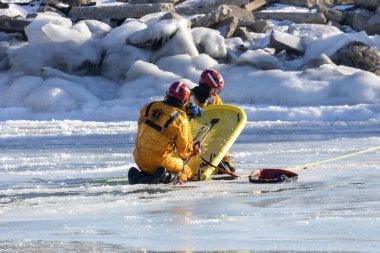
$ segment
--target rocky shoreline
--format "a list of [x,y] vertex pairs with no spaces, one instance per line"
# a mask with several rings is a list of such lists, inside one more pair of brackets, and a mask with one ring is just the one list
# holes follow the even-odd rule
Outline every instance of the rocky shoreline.
[[[205,27],[218,31],[223,38],[240,38],[243,43],[223,56],[215,59],[221,62],[230,63],[235,61],[237,56],[249,49],[243,44],[248,40],[254,40],[257,34],[270,34],[270,43],[262,50],[275,57],[289,60],[305,55],[305,49],[301,39],[290,32],[273,29],[273,21],[301,24],[312,24],[324,26],[331,26],[346,33],[362,32],[372,36],[380,36],[380,0],[253,0],[210,0],[206,1],[196,0],[187,1],[171,0],[134,0],[99,4],[90,0],[43,0],[39,1],[19,0],[1,0],[0,7],[0,42],[14,39],[27,42],[28,38],[25,33],[25,29],[39,13],[52,12],[70,19],[75,23],[86,20],[96,20],[108,25],[113,29],[121,25],[128,18],[138,19],[153,13],[166,12],[159,20],[186,19],[188,28]],[[333,55],[310,59],[299,68],[315,67],[326,63],[349,66],[368,71],[380,75],[380,54],[377,48],[362,42],[353,41],[343,46]],[[157,49],[163,47],[166,41],[145,41],[129,39],[126,44],[141,48]],[[19,15],[7,15],[8,10],[18,5],[34,7],[37,11]],[[285,11],[267,10],[268,7],[283,4],[295,6],[295,11]],[[257,68],[266,69],[277,68],[280,66],[272,66],[256,64]],[[6,58],[6,51],[5,46],[0,44],[0,56]],[[0,70],[8,70],[10,66],[0,61]],[[96,71],[84,71],[85,74],[100,74]],[[173,37],[177,30],[169,37]],[[88,68],[93,68],[90,63]]]

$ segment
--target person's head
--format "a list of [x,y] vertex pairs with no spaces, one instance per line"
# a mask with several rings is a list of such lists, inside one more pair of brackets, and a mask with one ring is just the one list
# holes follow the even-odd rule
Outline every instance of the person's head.
[[188,85],[183,82],[178,81],[171,84],[166,94],[166,101],[173,105],[174,106],[179,107],[183,106],[186,102],[188,102],[190,95],[190,90]]
[[202,88],[207,88],[209,91],[209,95],[215,95],[217,91],[219,91],[223,89],[224,85],[224,81],[220,73],[215,70],[211,69],[207,69],[202,72],[202,73],[199,80],[199,86],[202,86]]

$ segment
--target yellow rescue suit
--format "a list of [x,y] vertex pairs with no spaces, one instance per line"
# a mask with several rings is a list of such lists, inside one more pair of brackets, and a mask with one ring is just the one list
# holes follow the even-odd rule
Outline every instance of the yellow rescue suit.
[[143,173],[153,174],[159,167],[163,167],[171,172],[178,173],[181,181],[191,178],[192,174],[191,170],[188,165],[184,165],[184,159],[188,157],[192,151],[193,139],[191,132],[190,127],[186,113],[181,109],[167,105],[161,101],[157,101],[146,105],[141,109],[138,124],[138,129],[135,144],[134,158],[137,165]]
[[221,105],[222,103],[222,101],[219,95],[218,94],[212,95],[204,102],[206,103],[201,103],[196,97],[193,92],[192,90],[190,96],[190,101],[195,104],[202,108],[203,108],[208,105]]

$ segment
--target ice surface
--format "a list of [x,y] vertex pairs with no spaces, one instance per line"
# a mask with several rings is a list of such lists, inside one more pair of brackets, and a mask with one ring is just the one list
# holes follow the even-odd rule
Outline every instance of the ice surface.
[[[33,249],[39,252],[65,251],[79,252],[85,248],[96,246],[95,252],[120,252],[141,250],[156,251],[221,251],[226,250],[285,251],[333,251],[376,252],[380,244],[378,238],[380,219],[378,192],[379,156],[380,152],[378,122],[336,123],[316,122],[312,123],[290,122],[250,122],[231,150],[242,179],[201,182],[190,182],[182,186],[154,185],[109,185],[88,183],[97,178],[125,177],[129,167],[133,165],[133,143],[137,126],[134,122],[32,121],[9,121],[0,124],[0,166],[0,246],[20,253]],[[298,182],[284,184],[264,185],[252,184],[245,178],[254,168],[294,168],[299,174]],[[374,147],[378,147],[374,151],[302,169],[306,164],[343,156]]]
[[[379,150],[303,169],[304,165],[366,150],[379,145],[380,104],[380,78],[372,73],[348,67],[326,64],[316,68],[298,70],[298,66],[323,54],[330,55],[350,41],[361,41],[380,48],[379,37],[353,32],[346,34],[331,26],[304,24],[300,25],[273,21],[270,25],[275,29],[299,37],[306,48],[306,57],[288,61],[264,53],[263,48],[268,47],[270,34],[252,34],[253,39],[246,42],[236,38],[225,39],[216,31],[205,28],[190,29],[179,21],[162,21],[163,13],[152,15],[139,19],[127,19],[123,25],[115,28],[97,21],[82,21],[73,25],[72,21],[56,14],[46,13],[37,17],[27,28],[28,44],[1,37],[0,106],[0,248],[13,252],[87,252],[166,251],[215,251],[238,250],[267,251],[338,251],[377,252],[379,248],[380,203],[378,199]],[[89,184],[90,179],[126,177],[128,168],[134,165],[133,152],[139,110],[146,102],[162,98],[171,83],[180,80],[194,87],[198,82],[200,73],[206,68],[214,68],[224,76],[225,88],[220,94],[224,103],[238,105],[246,111],[249,123],[231,150],[242,179],[222,181],[190,182],[182,186],[142,186]],[[300,180],[296,183],[273,185],[253,185],[245,178],[254,168],[297,168]],[[128,38],[144,43],[153,40],[167,42],[158,50],[128,44]],[[258,70],[254,65],[259,61],[283,68],[274,70]],[[233,62],[226,64],[219,60],[228,53]],[[278,11],[289,11],[287,6],[277,6]],[[91,66],[95,72],[81,72]],[[25,9],[16,11],[22,17]]]

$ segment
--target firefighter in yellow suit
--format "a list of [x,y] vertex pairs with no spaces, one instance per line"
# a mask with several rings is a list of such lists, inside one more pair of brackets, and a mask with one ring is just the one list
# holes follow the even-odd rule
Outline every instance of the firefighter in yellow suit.
[[193,147],[193,139],[186,111],[191,111],[192,116],[201,116],[202,111],[199,106],[189,104],[190,91],[189,86],[182,82],[174,82],[170,87],[163,101],[155,101],[147,104],[141,109],[138,124],[138,129],[135,144],[134,159],[140,171],[136,168],[132,167],[128,174],[129,184],[140,183],[171,183],[175,181],[184,182],[188,180],[192,175],[192,171],[185,161],[190,155],[195,155],[193,149],[198,150],[199,147]]
[[[199,85],[195,87],[191,90],[191,95],[190,102],[199,106],[202,108],[208,105],[221,105],[222,101],[220,97],[217,92],[222,90],[224,86],[224,81],[220,73],[215,70],[211,69],[207,69],[202,72],[199,81]],[[232,172],[236,172],[236,168],[231,163],[233,162],[233,158],[227,153],[223,159],[220,165]]]

